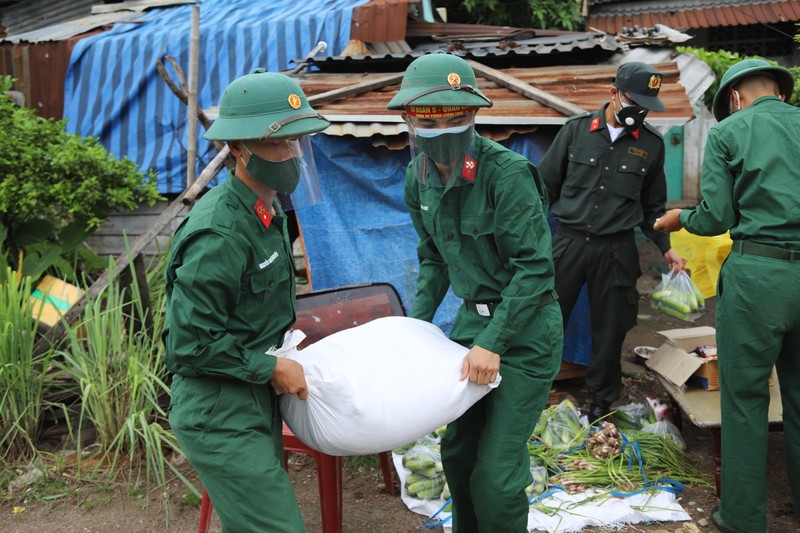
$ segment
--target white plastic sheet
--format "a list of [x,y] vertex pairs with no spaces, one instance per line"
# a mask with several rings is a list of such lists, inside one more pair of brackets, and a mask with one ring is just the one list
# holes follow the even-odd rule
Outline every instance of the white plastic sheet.
[[282,415],[290,429],[308,446],[331,455],[361,455],[387,451],[408,443],[456,419],[500,382],[499,375],[495,383],[481,386],[459,378],[466,348],[448,339],[440,329],[431,323],[407,317],[384,317],[331,335],[299,351],[291,347],[292,341],[276,352],[303,364],[309,391],[308,399],[304,401],[293,395],[282,395],[280,402]]

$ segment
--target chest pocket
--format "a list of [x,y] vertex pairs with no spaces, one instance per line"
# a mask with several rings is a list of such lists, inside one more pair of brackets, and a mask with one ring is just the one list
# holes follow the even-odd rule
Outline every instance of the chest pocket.
[[498,251],[494,239],[495,226],[494,221],[494,212],[476,215],[462,215],[460,233],[461,231],[462,252],[464,256],[471,264],[490,264],[496,266],[500,264]]
[[278,313],[290,308],[290,294],[292,270],[286,257],[279,254],[267,265],[263,269],[256,265],[243,281],[240,298],[240,311],[246,318],[256,321],[262,321],[267,314]]
[[636,200],[640,197],[643,181],[648,172],[650,163],[639,158],[625,157],[619,160],[614,178],[612,181],[611,188],[614,193],[625,198]]
[[562,187],[562,195],[569,197],[577,195],[580,190],[589,188],[596,178],[601,160],[602,153],[599,149],[583,148],[575,146],[570,146],[568,152],[568,166],[567,177]]

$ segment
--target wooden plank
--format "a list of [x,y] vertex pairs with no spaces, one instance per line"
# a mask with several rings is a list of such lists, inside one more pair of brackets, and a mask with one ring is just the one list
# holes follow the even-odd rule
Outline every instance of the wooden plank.
[[378,89],[390,85],[401,83],[404,73],[395,73],[389,75],[340,88],[321,93],[308,97],[309,103],[313,106],[328,103],[337,100]]
[[519,80],[500,71],[486,66],[473,60],[467,60],[477,75],[492,81],[498,85],[512,90],[520,94],[541,104],[556,110],[568,116],[585,113],[586,109],[583,108]]

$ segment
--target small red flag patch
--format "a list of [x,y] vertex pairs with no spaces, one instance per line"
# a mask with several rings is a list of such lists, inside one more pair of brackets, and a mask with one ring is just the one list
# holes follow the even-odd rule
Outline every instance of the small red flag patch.
[[464,165],[462,169],[462,176],[470,182],[474,182],[477,170],[477,161],[468,156],[465,156]]
[[590,132],[594,132],[600,128],[600,117],[596,117],[591,121],[590,128]]
[[254,206],[254,210],[257,215],[267,229],[270,225],[273,217],[261,199],[259,199]]

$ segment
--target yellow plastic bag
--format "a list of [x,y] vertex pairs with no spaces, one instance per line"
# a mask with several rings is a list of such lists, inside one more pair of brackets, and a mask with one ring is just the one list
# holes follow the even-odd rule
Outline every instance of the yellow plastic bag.
[[728,232],[722,235],[709,237],[693,235],[682,228],[680,231],[671,234],[671,244],[673,248],[679,255],[687,260],[687,267],[691,272],[692,279],[706,299],[716,294],[716,284],[722,264],[731,250],[732,242]]

